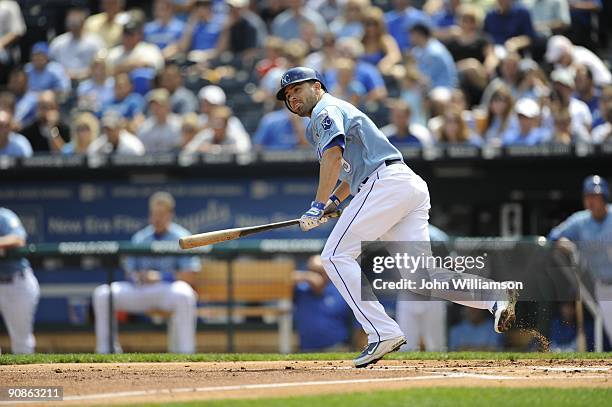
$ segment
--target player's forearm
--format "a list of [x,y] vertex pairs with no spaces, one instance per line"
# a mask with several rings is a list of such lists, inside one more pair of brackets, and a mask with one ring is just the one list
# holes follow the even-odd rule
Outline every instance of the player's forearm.
[[347,182],[343,181],[342,181],[334,191],[333,193],[340,201],[341,202],[348,198],[350,194],[350,186]]
[[325,203],[328,199],[337,183],[341,166],[342,150],[340,147],[333,147],[326,150],[323,155],[320,166],[319,184],[316,196],[316,201],[323,202]]
[[8,235],[0,237],[0,249],[10,249],[14,248],[23,247],[25,244],[25,240],[19,236],[15,235]]

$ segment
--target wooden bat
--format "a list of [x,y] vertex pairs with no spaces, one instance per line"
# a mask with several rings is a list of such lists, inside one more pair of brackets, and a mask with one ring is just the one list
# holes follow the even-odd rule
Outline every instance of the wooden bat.
[[576,326],[577,330],[576,337],[576,350],[579,352],[586,352],[587,350],[586,337],[584,327],[584,317],[582,301],[580,300],[575,301],[576,317]]
[[[179,245],[181,249],[188,249],[210,245],[226,241],[234,240],[245,236],[253,234],[299,224],[299,218],[291,220],[256,226],[228,229],[191,235],[179,239]],[[340,209],[324,216],[327,218],[338,218],[341,213]]]

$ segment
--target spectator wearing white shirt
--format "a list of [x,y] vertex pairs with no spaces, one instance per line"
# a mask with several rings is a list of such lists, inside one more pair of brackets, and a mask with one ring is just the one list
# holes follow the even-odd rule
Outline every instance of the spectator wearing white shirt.
[[6,83],[10,69],[16,59],[12,48],[16,43],[20,37],[26,33],[26,27],[20,7],[16,1],[10,0],[0,0],[0,86]]
[[217,154],[222,153],[243,153],[248,152],[251,148],[251,142],[250,137],[229,131],[229,120],[233,117],[231,109],[226,106],[216,106],[209,112],[209,119],[207,127],[199,133],[184,147],[183,151],[187,153],[196,153],[196,152]]
[[[215,107],[224,106],[226,105],[226,95],[221,87],[214,85],[208,85],[200,90],[198,94],[201,103],[200,107],[199,124],[203,128],[209,125],[209,116],[211,112]],[[227,131],[231,136],[241,140],[248,140],[250,145],[250,137],[239,118],[234,115],[231,115],[228,120],[227,127]]]
[[123,128],[124,120],[120,113],[111,110],[105,113],[102,119],[103,134],[95,140],[88,146],[87,153],[90,155],[108,155],[112,154],[125,155],[144,155],[145,148],[141,141],[135,136]]
[[168,90],[161,88],[150,91],[147,97],[149,104],[149,110],[150,116],[145,120],[137,134],[139,139],[144,145],[147,153],[164,152],[173,151],[179,147],[181,142],[181,118],[170,112],[170,96]]
[[162,53],[156,45],[148,43],[143,40],[143,23],[138,16],[131,16],[129,20],[124,24],[121,44],[111,49],[108,54],[107,63],[113,74],[125,72],[129,73],[138,68],[149,68],[159,73],[164,66],[164,59]]
[[71,79],[79,81],[89,76],[89,71],[90,65],[100,50],[104,49],[105,45],[102,39],[96,34],[84,32],[83,28],[87,13],[82,9],[74,8],[69,10],[66,19],[66,24],[67,32],[56,37],[50,44],[50,57],[63,66]]
[[592,124],[592,116],[588,106],[583,102],[573,96],[575,85],[574,77],[571,71],[564,69],[556,69],[551,74],[551,79],[554,88],[552,104],[554,108],[559,109],[565,108],[569,111],[571,118],[571,130],[580,141],[588,142],[592,139],[590,135]]

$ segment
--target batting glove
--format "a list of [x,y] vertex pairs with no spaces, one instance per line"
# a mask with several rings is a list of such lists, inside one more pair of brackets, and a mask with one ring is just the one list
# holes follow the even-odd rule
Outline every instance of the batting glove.
[[323,217],[325,204],[322,202],[317,201],[313,201],[309,210],[301,216],[300,221],[300,227],[303,231],[307,231],[327,222],[327,218]]

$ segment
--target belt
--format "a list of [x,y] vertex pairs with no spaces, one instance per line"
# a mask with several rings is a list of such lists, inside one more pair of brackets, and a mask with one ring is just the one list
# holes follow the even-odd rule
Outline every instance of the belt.
[[[400,164],[398,163],[404,164],[403,160],[401,159],[389,159],[384,162],[386,166],[390,166],[396,164]],[[366,177],[361,183],[361,185],[365,184],[369,179],[369,177]]]
[[8,284],[13,282],[16,277],[24,277],[25,275],[24,270],[20,270],[12,274],[4,275],[6,274],[0,275],[0,284]]

